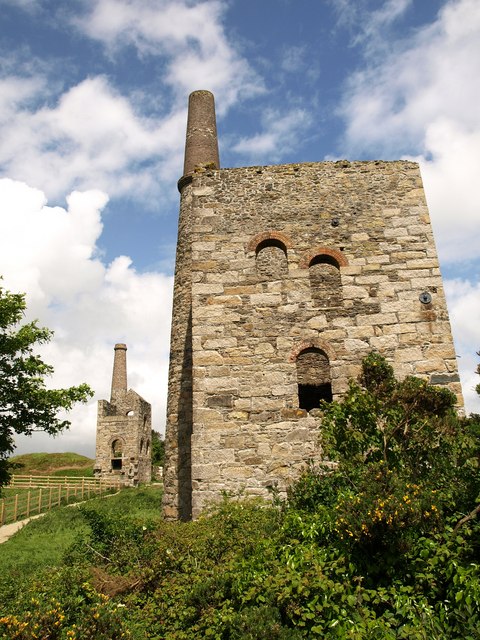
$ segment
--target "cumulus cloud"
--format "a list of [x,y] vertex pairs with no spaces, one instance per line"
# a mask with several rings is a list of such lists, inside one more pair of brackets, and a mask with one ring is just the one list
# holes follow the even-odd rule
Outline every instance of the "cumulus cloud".
[[457,352],[460,356],[459,361],[459,366],[466,408],[470,412],[480,413],[480,397],[475,391],[475,386],[480,383],[480,379],[475,372],[480,360],[480,356],[476,355],[476,351],[480,351],[480,335],[479,331],[480,309],[480,283],[473,283],[463,279],[445,280],[445,287],[451,322],[454,329],[454,335]]
[[[480,254],[479,202],[480,146],[480,85],[478,81],[478,61],[480,57],[480,4],[475,0],[450,0],[444,4],[435,21],[402,41],[388,42],[387,38],[364,41],[362,36],[358,41],[365,55],[365,67],[352,76],[346,86],[341,112],[346,124],[344,147],[347,154],[356,157],[410,157],[420,162],[441,264],[453,268],[456,263],[470,264],[471,279],[452,279],[447,282],[448,303],[468,410],[478,410],[478,397],[473,393],[476,352],[480,344],[480,308],[478,304],[480,290],[475,274]],[[395,18],[395,6],[402,11],[410,4],[404,0],[392,1],[384,4],[386,19]]]
[[0,83],[0,123],[3,133],[0,143],[0,164],[7,176],[40,186],[50,197],[57,198],[72,188],[83,189],[98,188],[117,196],[135,193],[139,197],[160,193],[159,176],[173,178],[181,164],[181,141],[185,125],[185,110],[174,112],[162,118],[147,117],[137,113],[129,100],[112,87],[106,78],[100,76],[88,78],[67,90],[50,106],[38,101],[47,81],[38,76],[34,78],[6,77]]
[[107,266],[99,259],[96,244],[102,230],[101,212],[107,201],[107,196],[100,191],[74,192],[67,197],[67,208],[48,206],[44,193],[25,184],[3,178],[0,182],[0,272],[6,289],[27,292],[28,318],[38,318],[40,323],[54,330],[54,340],[40,349],[44,359],[55,367],[55,373],[48,383],[55,387],[71,386],[86,380],[96,391],[95,399],[87,407],[79,406],[71,414],[72,430],[53,440],[39,433],[33,438],[18,438],[20,450],[75,450],[91,455],[95,453],[96,399],[109,398],[114,344],[122,341],[128,344],[129,385],[153,404],[154,428],[163,430],[167,372],[172,279],[159,273],[137,273],[128,257],[120,256]]
[[248,157],[250,162],[259,163],[265,159],[270,164],[278,160],[286,153],[297,146],[299,138],[305,135],[312,121],[311,116],[305,109],[294,108],[286,112],[270,109],[264,111],[261,119],[262,131],[249,137],[242,138],[232,147],[233,151]]
[[114,63],[120,64],[127,47],[134,48],[140,58],[149,57],[162,71],[154,81],[157,94],[163,100],[153,103],[140,87],[128,93],[119,90],[110,76],[94,75],[70,84],[57,78],[61,70],[44,62],[31,65],[31,55],[17,53],[9,58],[0,79],[0,167],[4,175],[38,186],[51,198],[60,198],[72,189],[87,190],[95,188],[108,192],[112,197],[128,196],[158,206],[159,201],[169,202],[165,182],[171,186],[181,170],[186,114],[186,95],[197,88],[207,88],[215,93],[220,117],[238,100],[258,95],[264,90],[262,81],[227,36],[222,22],[227,3],[217,0],[195,2],[180,0],[86,0],[80,3],[83,13],[66,8],[57,15],[57,25],[62,24],[70,10],[70,20],[82,35],[101,43]]
[[166,71],[163,79],[174,91],[181,100],[192,90],[204,88],[213,91],[219,99],[220,113],[229,108],[239,98],[240,92],[243,97],[255,95],[263,91],[261,80],[227,38],[222,23],[227,3],[219,0],[208,0],[193,2],[186,0],[86,0],[84,15],[72,17],[72,21],[83,34],[104,44],[112,55],[127,46],[133,46],[141,56],[166,57]]
[[430,152],[426,138],[427,128],[438,120],[447,117],[464,125],[467,129],[478,128],[480,118],[476,106],[480,97],[480,87],[477,81],[477,63],[480,53],[480,7],[475,0],[460,0],[447,3],[434,23],[420,30],[411,38],[394,45],[386,56],[367,59],[367,66],[351,77],[346,90],[342,112],[347,124],[345,144],[353,150],[370,153],[382,150],[387,156],[401,148],[405,154],[424,144],[426,153]]
[[480,259],[480,183],[478,179],[480,172],[480,117],[478,128],[470,128],[460,121],[445,117],[439,118],[426,128],[425,136],[426,146],[430,151],[429,157],[419,156],[425,189],[432,217],[440,258],[446,263],[452,263]]

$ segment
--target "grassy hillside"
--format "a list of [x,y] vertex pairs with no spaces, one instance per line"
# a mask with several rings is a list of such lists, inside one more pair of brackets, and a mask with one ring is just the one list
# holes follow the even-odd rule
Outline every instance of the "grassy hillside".
[[11,462],[17,465],[13,472],[22,475],[72,475],[89,476],[93,475],[93,470],[94,460],[79,454],[67,452],[68,453],[35,453],[16,456],[10,458]]
[[67,548],[76,540],[84,539],[91,529],[85,515],[86,511],[107,515],[124,523],[126,518],[144,523],[161,520],[161,489],[156,486],[137,489],[126,489],[113,496],[92,499],[74,507],[65,507],[51,511],[41,518],[32,521],[6,542],[0,546],[0,596],[12,580],[27,579],[33,574],[42,569],[61,565],[63,556]]

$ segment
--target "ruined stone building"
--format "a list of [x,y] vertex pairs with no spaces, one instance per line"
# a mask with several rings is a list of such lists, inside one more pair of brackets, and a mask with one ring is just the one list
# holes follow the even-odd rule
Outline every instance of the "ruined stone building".
[[180,212],[176,266],[167,417],[164,509],[166,517],[186,519],[197,516],[207,502],[218,498],[223,490],[263,496],[274,483],[282,492],[309,459],[319,456],[318,443],[321,424],[318,409],[320,401],[340,398],[350,379],[359,376],[362,358],[374,349],[385,356],[400,378],[412,374],[453,390],[462,406],[461,389],[436,251],[418,164],[405,161],[314,162],[285,165],[220,169],[213,97],[208,91],[198,91],[190,95],[184,173],[179,182]]
[[97,422],[95,476],[108,478],[118,476],[127,483],[133,485],[151,481],[151,405],[135,392],[127,387],[127,371],[126,354],[127,348],[125,344],[115,344],[115,350],[110,401],[99,400]]

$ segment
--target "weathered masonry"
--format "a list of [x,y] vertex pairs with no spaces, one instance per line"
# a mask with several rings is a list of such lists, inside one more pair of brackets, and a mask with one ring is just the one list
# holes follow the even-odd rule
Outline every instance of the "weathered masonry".
[[94,472],[96,477],[106,477],[119,476],[127,483],[133,485],[151,481],[151,405],[133,390],[127,390],[127,373],[126,354],[127,348],[125,344],[115,344],[115,351],[110,402],[103,400],[98,401],[98,409],[96,443],[96,460]]
[[209,500],[218,498],[223,490],[265,496],[273,483],[283,490],[308,459],[318,457],[319,401],[340,398],[350,379],[358,376],[362,358],[373,349],[385,355],[400,378],[412,373],[456,392],[460,408],[463,402],[440,272],[418,164],[406,161],[324,162],[220,170],[213,98],[211,93],[201,90],[190,95],[184,174],[179,183],[181,198],[175,285],[167,418],[164,510],[167,518],[195,518]]

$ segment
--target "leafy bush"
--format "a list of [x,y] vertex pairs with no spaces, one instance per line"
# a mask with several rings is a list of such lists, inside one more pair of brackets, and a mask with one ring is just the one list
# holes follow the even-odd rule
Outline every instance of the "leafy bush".
[[4,638],[116,638],[182,640],[209,638],[224,640],[249,639],[297,640],[301,638],[351,639],[472,640],[480,638],[480,524],[478,520],[480,429],[478,417],[463,421],[454,415],[452,394],[412,378],[397,383],[389,366],[375,353],[365,360],[361,383],[352,383],[343,400],[324,405],[322,444],[326,459],[322,465],[311,464],[291,488],[285,503],[226,498],[193,523],[153,522],[149,511],[135,510],[133,501],[120,515],[105,505],[116,498],[103,501],[105,508],[84,508],[81,512],[88,529],[67,553],[67,564],[38,578],[30,590],[18,596],[0,623]]

